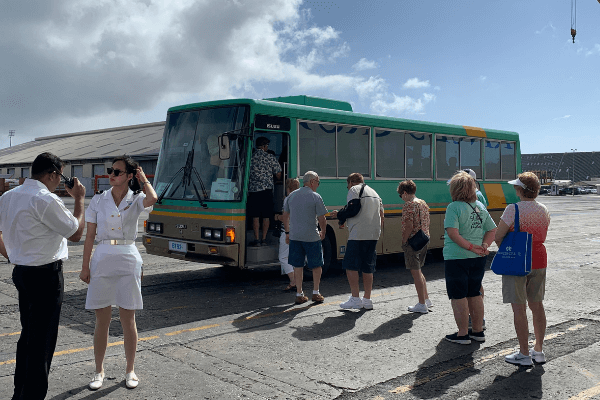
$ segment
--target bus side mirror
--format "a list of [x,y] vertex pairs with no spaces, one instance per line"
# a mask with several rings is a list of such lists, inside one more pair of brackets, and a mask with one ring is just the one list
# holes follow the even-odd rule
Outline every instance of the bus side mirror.
[[227,135],[220,135],[218,138],[219,152],[219,156],[220,160],[226,160],[230,158],[230,148],[229,139]]

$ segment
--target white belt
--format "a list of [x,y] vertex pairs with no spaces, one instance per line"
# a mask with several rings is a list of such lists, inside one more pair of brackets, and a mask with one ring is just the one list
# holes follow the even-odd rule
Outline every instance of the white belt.
[[120,239],[115,239],[111,240],[103,240],[99,241],[99,244],[118,245],[130,245],[135,243],[135,241],[134,240]]

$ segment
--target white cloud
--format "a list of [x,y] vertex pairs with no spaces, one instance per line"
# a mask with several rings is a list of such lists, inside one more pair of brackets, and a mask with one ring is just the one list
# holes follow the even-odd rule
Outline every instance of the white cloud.
[[375,100],[371,105],[372,111],[378,114],[388,115],[393,113],[397,114],[404,113],[423,113],[425,105],[435,100],[436,96],[432,94],[425,93],[422,98],[417,99],[407,96],[400,97],[392,93],[390,101],[382,99]]
[[409,79],[403,84],[403,88],[407,88],[411,89],[429,87],[430,85],[429,80],[425,81],[421,81],[416,77],[414,78]]
[[479,79],[481,82],[485,82],[487,80],[487,76],[483,76],[483,75],[479,77]]
[[[354,72],[346,74],[320,72],[319,67],[350,55],[350,47],[332,26],[315,26],[308,10],[301,9],[302,0],[236,0],[215,2],[206,0],[54,0],[38,3],[33,10],[28,2],[14,2],[0,14],[0,50],[5,56],[0,66],[0,132],[16,129],[20,142],[47,135],[161,120],[168,106],[214,99],[251,96],[271,97],[275,86],[279,94],[330,94],[358,95],[358,101],[381,113],[423,112],[426,104],[435,100],[435,95],[423,94],[421,98],[399,97],[388,92],[387,80],[379,76],[360,76],[357,72],[377,67],[377,63],[363,58],[353,66]],[[430,82],[412,78],[403,85],[408,88],[428,88]]]
[[354,86],[354,88],[358,94],[361,99],[367,99],[381,96],[385,91],[387,87],[387,83],[383,78],[377,77],[371,77],[365,81],[357,82]]
[[552,22],[548,22],[542,29],[538,30],[535,31],[535,34],[541,34],[546,31],[549,30],[556,31],[556,29],[553,24]]
[[15,2],[0,14],[0,43],[0,49],[8,62],[0,63],[0,130],[18,129],[23,138],[28,131],[31,138],[56,133],[46,130],[52,121],[94,121],[100,116],[142,113],[165,102],[176,104],[191,98],[195,101],[242,96],[247,92],[255,94],[257,85],[283,85],[285,90],[310,91],[351,91],[367,78],[340,74],[329,75],[315,72],[316,67],[348,55],[351,47],[340,39],[340,33],[330,26],[319,27],[311,23],[309,12],[301,10],[301,0],[256,0],[216,2],[192,0],[158,0],[150,1],[110,0],[57,0],[40,3],[34,11],[23,2]]
[[588,56],[596,54],[600,54],[600,44],[595,44],[594,48],[593,48],[590,50],[586,51],[585,55]]
[[352,66],[353,70],[360,71],[377,68],[377,63],[374,61],[370,61],[365,58],[361,58],[357,63]]
[[571,117],[571,115],[565,115],[561,117],[554,118],[553,121],[564,119],[567,119]]

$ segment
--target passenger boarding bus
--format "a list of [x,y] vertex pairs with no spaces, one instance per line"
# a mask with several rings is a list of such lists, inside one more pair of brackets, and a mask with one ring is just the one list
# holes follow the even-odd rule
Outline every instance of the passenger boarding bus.
[[[376,249],[378,254],[401,253],[401,218],[403,203],[396,191],[399,181],[412,178],[418,185],[417,196],[429,203],[431,216],[431,249],[443,248],[443,223],[446,206],[451,202],[447,181],[457,170],[469,168],[475,171],[480,189],[488,200],[488,209],[496,223],[507,204],[518,201],[513,187],[505,182],[515,178],[521,168],[518,133],[355,113],[347,102],[304,96],[293,96],[260,100],[235,99],[191,104],[169,108],[154,183],[159,199],[147,221],[143,242],[148,253],[172,258],[244,268],[278,264],[278,238],[269,232],[267,246],[253,247],[247,246],[255,239],[251,221],[245,217],[250,164],[256,138],[263,136],[270,140],[269,149],[273,150],[282,167],[282,179],[274,181],[274,212],[281,212],[285,191],[285,178],[301,177],[308,170],[318,172],[321,181],[318,191],[330,211],[344,207],[347,195],[346,177],[353,172],[361,173],[367,183],[381,196],[385,211],[385,224]],[[327,233],[322,243],[324,252],[324,272],[344,256],[348,235],[347,229],[339,229],[337,220],[327,216]]]

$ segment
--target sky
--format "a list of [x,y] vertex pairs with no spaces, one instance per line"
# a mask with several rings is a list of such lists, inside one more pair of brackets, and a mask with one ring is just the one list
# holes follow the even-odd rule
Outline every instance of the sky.
[[523,154],[572,151],[600,151],[600,0],[577,1],[575,44],[571,36],[571,0],[515,0],[493,1],[469,0],[340,0],[336,1],[260,0],[4,0],[0,20],[0,148],[9,147],[9,130],[15,130],[13,145],[45,136],[153,122],[165,120],[168,107],[223,98],[263,98],[303,94],[351,102],[355,112],[519,132]]

